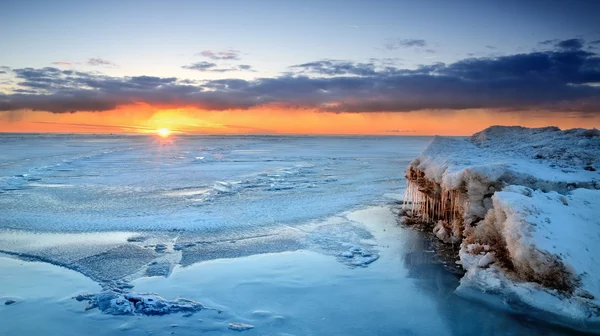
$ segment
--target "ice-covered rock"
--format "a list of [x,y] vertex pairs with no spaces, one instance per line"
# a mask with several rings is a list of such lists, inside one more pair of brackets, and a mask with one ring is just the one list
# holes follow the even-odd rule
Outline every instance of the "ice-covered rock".
[[600,272],[597,267],[600,250],[600,172],[600,132],[596,130],[575,129],[563,131],[555,127],[533,128],[493,126],[468,138],[435,137],[421,155],[411,162],[407,171],[408,186],[405,196],[405,211],[432,225],[434,232],[439,239],[449,243],[461,243],[460,255],[461,263],[466,272],[456,293],[471,297],[478,293],[495,296],[502,306],[526,307],[544,318],[580,329],[600,329]]
[[125,293],[118,291],[108,290],[100,293],[92,294],[80,294],[73,298],[79,301],[88,301],[89,304],[86,310],[97,308],[104,313],[112,315],[132,315],[136,314],[143,315],[163,315],[177,313],[181,312],[186,313],[194,313],[206,309],[203,305],[195,301],[186,299],[178,298],[174,300],[167,300],[155,294],[149,293]]

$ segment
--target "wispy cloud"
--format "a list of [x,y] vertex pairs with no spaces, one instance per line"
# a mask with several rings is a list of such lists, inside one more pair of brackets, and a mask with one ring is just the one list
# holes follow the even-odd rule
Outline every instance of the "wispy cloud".
[[212,60],[239,60],[241,59],[240,55],[240,51],[231,49],[224,51],[217,51],[205,50],[201,52],[196,54],[196,56],[200,56],[208,58]]
[[342,75],[348,75],[367,76],[376,74],[375,65],[373,62],[367,63],[358,63],[341,60],[322,60],[289,66],[289,69],[299,71],[302,73],[312,73],[331,76]]
[[95,66],[101,66],[112,67],[116,67],[116,64],[110,61],[104,59],[98,58],[90,58],[87,62],[88,65]]
[[198,62],[188,65],[182,66],[182,68],[190,70],[194,70],[204,72],[219,72],[244,71],[254,71],[250,65],[242,65],[226,67],[227,68],[220,67],[215,63],[203,61],[202,62]]
[[419,48],[423,48],[427,46],[427,42],[423,39],[392,39],[384,43],[384,47],[389,50],[394,50],[402,48],[412,48],[414,47]]
[[71,66],[72,64],[73,63],[62,61],[58,61],[56,62],[55,62],[50,63],[54,65],[65,66]]
[[208,71],[214,68],[218,65],[216,63],[212,63],[204,61],[200,62],[198,62],[188,65],[182,66],[182,68],[190,70],[204,71]]

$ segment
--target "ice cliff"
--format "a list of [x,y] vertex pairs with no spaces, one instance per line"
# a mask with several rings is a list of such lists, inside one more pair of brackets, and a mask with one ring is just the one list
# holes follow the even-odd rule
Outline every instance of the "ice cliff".
[[600,171],[600,132],[596,129],[581,129],[561,130],[555,127],[533,128],[494,126],[466,138],[435,137],[421,155],[411,162],[406,173],[408,185],[404,199],[404,212],[407,220],[429,223],[438,238],[449,243],[460,244],[459,258],[466,273],[456,291],[459,295],[471,297],[519,311],[532,312],[542,318],[578,329],[600,331]]

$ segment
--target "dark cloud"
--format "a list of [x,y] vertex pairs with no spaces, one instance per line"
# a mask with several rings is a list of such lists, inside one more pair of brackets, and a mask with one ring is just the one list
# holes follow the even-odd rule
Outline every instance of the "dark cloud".
[[88,65],[96,66],[100,66],[115,67],[116,65],[116,64],[110,61],[99,58],[90,58],[87,62]]
[[422,39],[397,39],[395,40],[391,40],[385,43],[384,42],[384,47],[389,50],[394,50],[402,48],[420,47],[418,48],[426,47],[427,45],[426,41]]
[[18,93],[19,93],[36,94],[37,92],[36,90],[28,89],[17,89],[13,90],[13,92]]
[[[585,43],[584,39],[576,38],[571,39],[561,40],[556,39],[546,40],[539,43],[540,45],[553,47],[557,49],[568,50],[578,50],[582,49]],[[594,44],[592,42],[588,44]]]
[[202,89],[181,83],[175,78],[165,78],[149,76],[117,77],[112,77],[90,73],[46,67],[41,69],[27,68],[13,70],[19,82],[20,89],[13,90],[12,94],[0,94],[0,110],[15,110],[22,109],[41,110],[59,113],[65,112],[88,111],[103,111],[113,109],[119,105],[140,102],[163,104],[174,103],[190,92],[196,92]]
[[552,40],[547,40],[539,42],[540,45],[549,46],[553,46],[560,40],[556,39],[550,39]]
[[144,87],[151,87],[151,88],[173,83],[177,81],[177,78],[173,77],[165,78],[150,76],[133,76],[135,77],[130,77],[130,82]]
[[235,50],[219,51],[215,52],[210,50],[205,50],[201,52],[196,54],[196,56],[201,56],[206,57],[213,60],[239,60],[241,59],[239,51]]
[[567,39],[569,40],[564,40],[557,43],[556,46],[562,49],[573,50],[578,50],[583,48],[584,42],[582,39]]
[[[39,69],[33,68],[11,69],[18,82],[18,88],[9,93],[0,94],[0,111],[27,109],[56,112],[93,111],[109,110],[121,105],[142,102],[155,105],[178,106],[192,106],[211,110],[245,109],[268,104],[274,104],[336,112],[401,112],[427,109],[452,110],[481,108],[501,110],[583,112],[588,113],[600,113],[600,58],[597,54],[578,48],[576,43],[563,43],[561,48],[555,41],[556,48],[552,50],[495,57],[469,58],[449,64],[439,63],[420,66],[414,69],[405,69],[373,62],[363,63],[338,60],[323,60],[291,66],[294,72],[274,78],[260,78],[252,80],[232,79],[207,80],[198,82],[150,76],[118,77],[48,67]],[[219,69],[214,63],[200,62],[188,67],[200,71]],[[250,70],[240,66],[235,69]]]
[[441,74],[469,80],[481,80],[495,81],[508,79],[535,80],[565,84],[597,83],[600,79],[600,60],[595,54],[580,50],[559,50],[548,52],[537,52],[505,56],[496,58],[470,58],[448,65],[437,72]]

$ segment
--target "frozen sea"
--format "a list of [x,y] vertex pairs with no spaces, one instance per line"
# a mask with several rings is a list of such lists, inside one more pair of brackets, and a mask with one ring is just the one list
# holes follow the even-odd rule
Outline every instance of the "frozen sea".
[[[563,335],[569,332],[519,315],[492,309],[459,297],[453,293],[458,284],[458,276],[447,270],[456,266],[435,256],[430,237],[398,224],[396,211],[405,187],[404,170],[431,140],[425,137],[173,136],[165,139],[149,136],[33,135],[4,134],[0,136],[0,335],[222,335],[226,334],[275,335]],[[192,313],[115,315],[73,299],[78,294],[103,292],[155,293],[170,301],[179,298],[197,301],[208,309]]]

